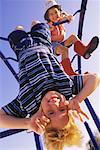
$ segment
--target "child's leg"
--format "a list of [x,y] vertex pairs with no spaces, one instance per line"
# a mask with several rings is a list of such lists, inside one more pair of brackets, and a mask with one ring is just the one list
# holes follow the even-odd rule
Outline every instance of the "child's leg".
[[72,34],[69,38],[64,41],[64,45],[67,46],[71,46],[69,45],[74,44],[74,48],[75,52],[81,56],[82,56],[86,59],[88,59],[91,55],[91,54],[97,47],[99,43],[99,38],[97,37],[93,37],[90,42],[87,46],[84,45],[77,36],[73,35]]
[[61,45],[60,47],[59,45],[56,49],[56,54],[60,54],[62,56],[62,60],[61,63],[63,67],[65,72],[66,72],[66,74],[70,76],[73,75],[77,75],[77,73],[75,73],[71,65],[71,64],[68,53],[68,48]]
[[62,67],[63,65],[64,71],[65,71],[67,75],[71,76],[72,75],[78,75],[73,69],[69,58],[67,56],[67,58],[61,61]]
[[73,44],[74,44],[81,39],[78,38],[78,37],[73,34],[67,38],[64,42],[64,44],[67,48],[68,47]]

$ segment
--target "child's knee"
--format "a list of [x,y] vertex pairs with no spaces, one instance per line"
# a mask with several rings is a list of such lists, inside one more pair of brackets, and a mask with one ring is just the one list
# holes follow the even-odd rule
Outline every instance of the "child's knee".
[[75,43],[78,39],[78,37],[76,35],[72,34],[71,34],[70,38],[73,43]]
[[85,74],[83,77],[83,79],[84,83],[85,83],[90,80],[94,82],[95,83],[100,82],[100,77],[96,74],[92,74],[88,73],[90,74]]

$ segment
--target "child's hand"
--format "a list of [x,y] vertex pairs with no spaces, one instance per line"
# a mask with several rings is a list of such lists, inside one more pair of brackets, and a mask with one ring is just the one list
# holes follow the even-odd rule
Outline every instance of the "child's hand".
[[37,113],[32,116],[30,120],[30,128],[29,126],[30,129],[29,130],[36,132],[38,134],[42,134],[44,132],[45,128],[50,121],[43,113],[42,110],[42,108],[40,107]]
[[84,122],[81,116],[82,114],[85,118],[89,119],[89,118],[85,112],[81,109],[80,105],[74,97],[71,101],[70,99],[69,102],[68,109],[70,110],[74,110],[75,112],[75,114],[77,117],[78,118],[83,122]]
[[54,27],[52,22],[49,22],[48,24],[50,28],[51,32],[52,31],[56,28]]
[[65,11],[63,14],[62,12],[62,20],[67,20],[69,23],[74,20],[74,16],[66,13]]
[[74,20],[74,17],[71,15],[67,15],[66,18],[69,22],[69,23]]

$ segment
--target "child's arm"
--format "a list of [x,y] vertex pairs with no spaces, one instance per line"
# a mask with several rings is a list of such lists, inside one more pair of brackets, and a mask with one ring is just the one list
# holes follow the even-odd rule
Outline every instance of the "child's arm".
[[[83,120],[81,116],[82,114],[85,118],[89,119],[88,115],[81,109],[80,104],[81,103],[78,103],[73,97],[73,99],[69,101],[68,109],[73,111],[73,114],[75,114],[75,118],[76,117],[80,119],[80,121],[84,122],[83,121]],[[75,112],[76,112],[77,113],[75,113]]]
[[45,117],[43,113],[42,114],[41,109],[40,109],[30,118],[20,118],[9,115],[8,115],[2,110],[0,110],[0,128],[4,128],[17,129],[26,129],[36,132],[38,134],[44,133],[43,132],[45,128],[45,127],[49,121],[49,119]]
[[82,111],[80,107],[80,103],[88,97],[96,88],[99,84],[100,82],[100,76],[99,75],[85,74],[83,77],[83,87],[79,93],[74,97],[69,102],[68,108],[74,110],[75,110],[79,113],[83,115],[87,118],[89,117]]
[[0,128],[5,128],[20,129],[28,129],[29,120],[31,119],[25,118],[19,118],[9,115],[7,115],[1,108],[0,113]]

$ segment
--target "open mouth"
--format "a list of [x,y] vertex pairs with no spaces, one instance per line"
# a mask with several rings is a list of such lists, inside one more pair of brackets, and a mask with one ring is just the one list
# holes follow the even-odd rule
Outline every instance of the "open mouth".
[[49,102],[60,102],[60,98],[56,95],[52,95],[48,101]]

